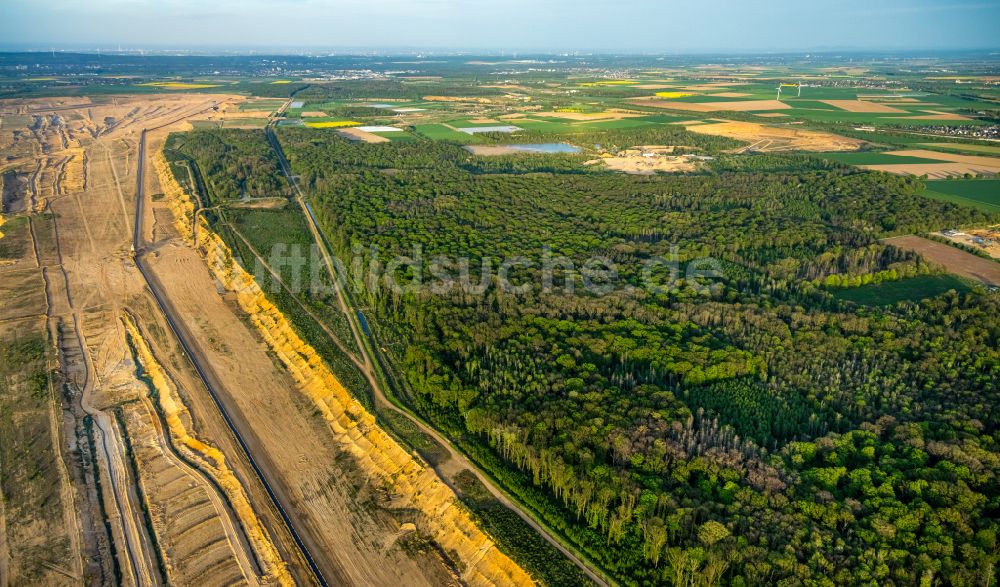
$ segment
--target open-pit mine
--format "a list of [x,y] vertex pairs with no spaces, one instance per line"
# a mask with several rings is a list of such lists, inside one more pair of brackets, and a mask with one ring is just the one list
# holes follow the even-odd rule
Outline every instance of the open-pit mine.
[[0,249],[0,488],[0,585],[496,585],[529,585],[534,581],[484,534],[435,471],[379,428],[261,291],[202,219],[197,247],[191,237],[195,205],[167,168],[162,151],[167,134],[192,128],[189,121],[241,106],[243,97],[202,94],[131,97],[42,99],[0,102],[0,149],[5,154]]

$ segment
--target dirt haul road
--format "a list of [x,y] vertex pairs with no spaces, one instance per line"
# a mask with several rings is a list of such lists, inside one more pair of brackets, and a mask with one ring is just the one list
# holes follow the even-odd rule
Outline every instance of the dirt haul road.
[[[69,462],[78,504],[78,529],[86,559],[83,583],[121,582],[128,585],[187,584],[291,584],[290,572],[308,579],[309,574],[283,524],[216,415],[208,412],[185,416],[184,423],[197,429],[208,445],[189,437],[186,445],[157,421],[164,405],[154,402],[122,320],[129,308],[147,330],[160,333],[154,351],[171,362],[185,400],[204,394],[173,347],[130,255],[139,129],[174,125],[233,97],[190,95],[165,97],[116,97],[75,107],[40,103],[35,111],[60,113],[34,116],[30,133],[4,126],[0,146],[15,156],[11,165],[32,171],[24,199],[28,213],[46,210],[52,215],[31,218],[31,244],[45,288],[46,318],[66,385],[63,430],[59,431],[81,456]],[[65,164],[79,157],[80,170],[65,174]],[[215,458],[194,464],[198,449]],[[10,103],[0,103],[0,117],[6,113]],[[85,414],[92,419],[92,431],[83,420]]]

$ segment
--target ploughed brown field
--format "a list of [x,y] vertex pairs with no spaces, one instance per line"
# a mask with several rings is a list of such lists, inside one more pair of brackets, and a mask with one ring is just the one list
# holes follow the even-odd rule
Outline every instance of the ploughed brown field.
[[929,179],[941,179],[960,176],[970,173],[976,175],[980,174],[989,175],[1000,173],[1000,158],[994,157],[945,153],[934,151],[917,149],[913,150],[892,151],[887,154],[905,157],[916,157],[941,161],[941,163],[910,163],[867,165],[859,165],[864,168],[901,175],[921,176],[926,174]]
[[779,110],[790,109],[790,105],[777,100],[758,100],[730,101],[695,103],[681,102],[669,100],[643,99],[637,99],[629,102],[633,104],[667,109],[697,112],[713,112],[726,111],[745,112]]
[[930,261],[944,266],[946,270],[957,275],[980,281],[991,286],[1000,286],[1000,263],[974,255],[951,246],[914,235],[887,238],[883,242],[899,248],[916,252],[920,254]]

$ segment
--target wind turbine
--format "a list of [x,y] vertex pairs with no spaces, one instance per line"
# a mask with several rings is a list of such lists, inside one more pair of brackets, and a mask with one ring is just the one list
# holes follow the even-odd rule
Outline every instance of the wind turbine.
[[783,83],[779,81],[777,89],[777,99],[780,100],[783,87],[797,88],[798,92],[797,97],[801,97],[801,81],[796,84],[792,83]]

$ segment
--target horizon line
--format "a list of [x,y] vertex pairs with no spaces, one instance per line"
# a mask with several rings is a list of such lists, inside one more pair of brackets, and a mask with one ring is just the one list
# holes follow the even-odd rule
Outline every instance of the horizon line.
[[409,55],[415,53],[429,53],[445,56],[476,55],[510,57],[534,55],[555,56],[616,56],[623,57],[727,55],[758,56],[807,54],[803,56],[839,53],[874,53],[897,54],[921,52],[934,53],[980,53],[1000,56],[1000,46],[988,47],[960,47],[862,46],[787,48],[690,48],[683,49],[599,48],[592,49],[541,47],[513,48],[500,48],[445,46],[438,47],[399,45],[374,46],[296,45],[174,45],[156,44],[140,45],[111,42],[107,44],[91,43],[35,43],[0,44],[0,53],[58,53],[131,55],[142,52],[153,52],[161,56],[169,56],[169,52],[194,53],[205,56],[247,56],[278,55],[287,56],[325,53],[345,56],[358,55]]

